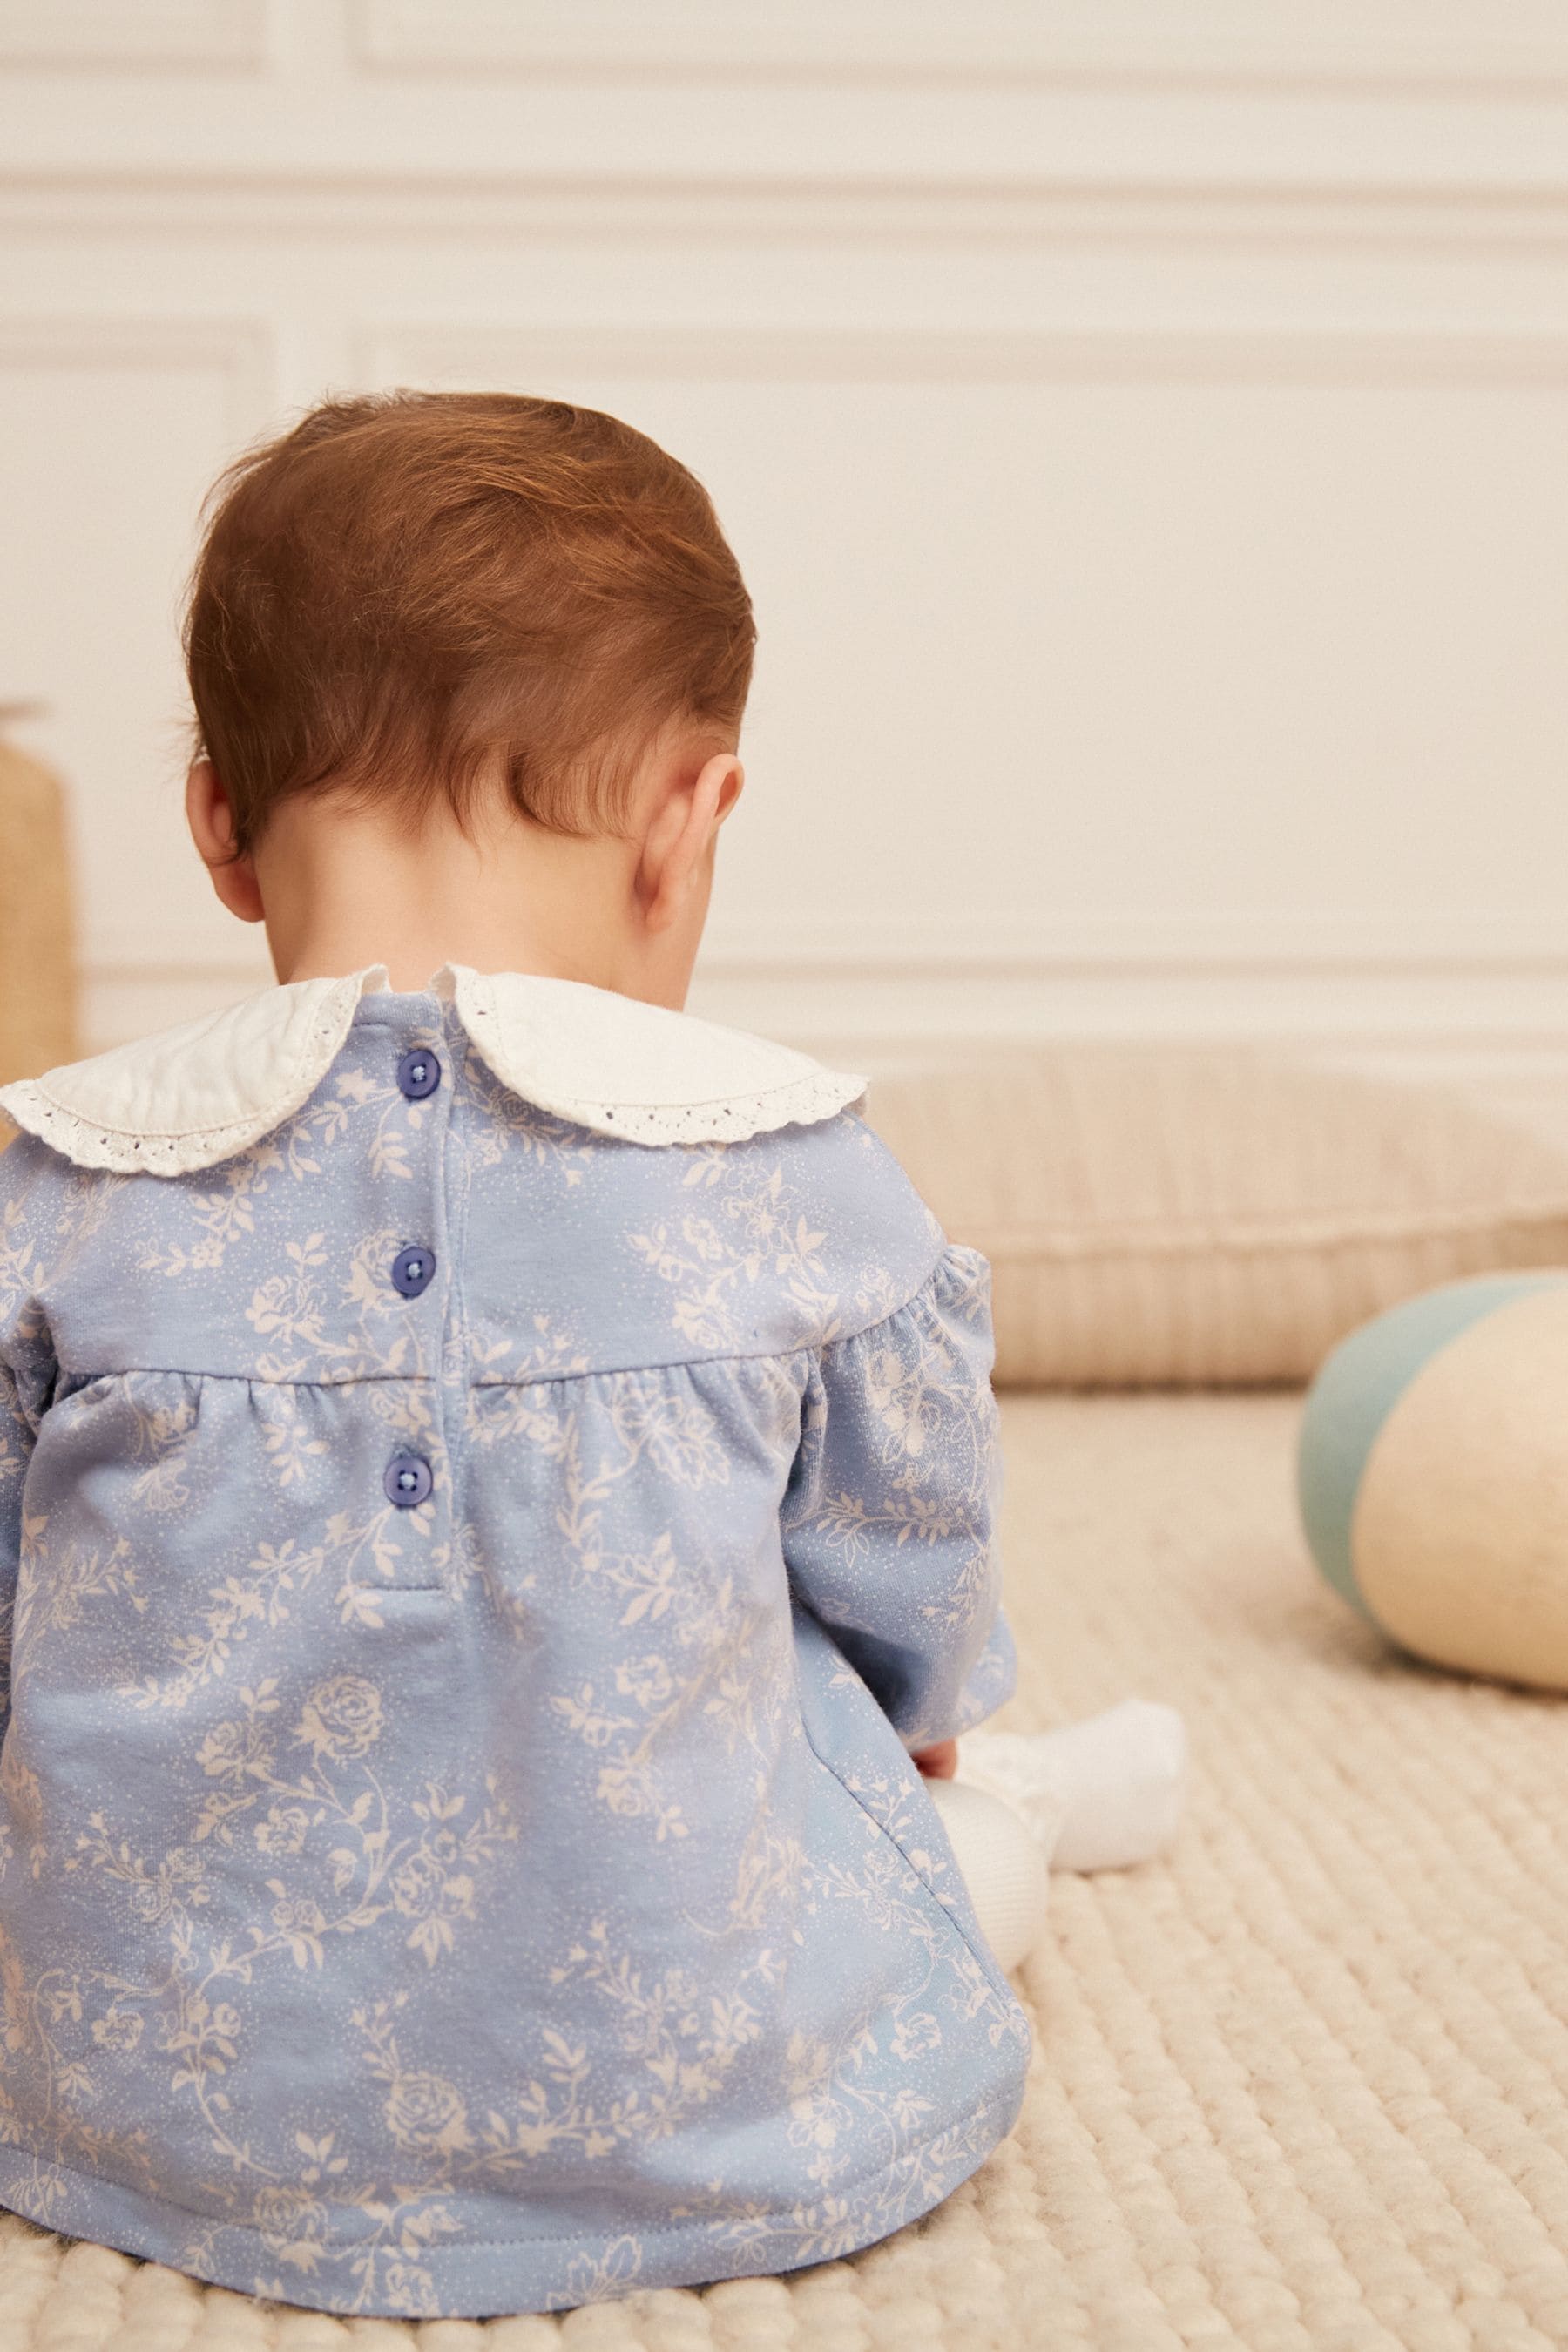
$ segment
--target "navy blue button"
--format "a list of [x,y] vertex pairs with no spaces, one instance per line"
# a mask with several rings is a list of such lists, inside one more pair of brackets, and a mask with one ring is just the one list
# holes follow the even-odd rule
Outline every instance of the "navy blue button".
[[412,1508],[423,1503],[431,1493],[433,1481],[429,1464],[425,1458],[411,1453],[399,1453],[391,1459],[384,1475],[384,1489],[390,1502],[399,1508]]
[[440,1082],[441,1066],[438,1056],[428,1048],[417,1048],[405,1053],[398,1062],[396,1073],[398,1087],[406,1098],[416,1101],[423,1100],[435,1092]]
[[434,1275],[436,1260],[433,1252],[422,1245],[408,1245],[399,1251],[392,1264],[391,1277],[395,1286],[404,1297],[416,1297],[425,1290]]

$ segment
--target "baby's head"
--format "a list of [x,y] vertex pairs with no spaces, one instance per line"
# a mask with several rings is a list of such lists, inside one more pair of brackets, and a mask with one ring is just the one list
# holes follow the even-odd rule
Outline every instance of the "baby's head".
[[395,986],[419,986],[444,961],[552,972],[678,1005],[683,1000],[707,908],[717,831],[742,788],[737,747],[756,634],[744,583],[701,485],[653,442],[608,415],[552,401],[497,394],[401,394],[331,402],[239,462],[219,482],[190,598],[185,648],[200,745],[186,793],[192,831],[223,903],[245,919],[265,921],[278,974],[286,981],[386,961]]

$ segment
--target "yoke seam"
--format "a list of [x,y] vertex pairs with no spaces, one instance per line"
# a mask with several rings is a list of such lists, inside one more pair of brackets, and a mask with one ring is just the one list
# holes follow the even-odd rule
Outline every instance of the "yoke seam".
[[[788,1362],[801,1357],[820,1358],[854,1340],[872,1338],[918,1300],[955,1245],[946,1244],[922,1277],[899,1304],[873,1320],[828,1340],[807,1340],[789,1348],[721,1350],[700,1357],[647,1360],[595,1366],[586,1370],[538,1374],[533,1378],[467,1380],[462,1384],[471,1388],[548,1388],[638,1372],[699,1369],[709,1365],[750,1362]],[[285,1379],[261,1373],[213,1370],[198,1366],[153,1363],[107,1366],[89,1372],[61,1365],[62,1375],[89,1381],[140,1372],[267,1386],[335,1390],[378,1383],[442,1386],[441,1374],[363,1372],[343,1380],[301,1378]]]
[[872,1321],[827,1340],[818,1338],[790,1348],[724,1350],[700,1357],[638,1360],[635,1363],[597,1366],[586,1370],[541,1374],[531,1379],[481,1379],[469,1383],[474,1387],[522,1388],[546,1387],[643,1370],[670,1370],[735,1362],[790,1361],[801,1357],[818,1359],[850,1342],[872,1338],[916,1303],[951,1252],[951,1245],[945,1245],[922,1277],[900,1302]]

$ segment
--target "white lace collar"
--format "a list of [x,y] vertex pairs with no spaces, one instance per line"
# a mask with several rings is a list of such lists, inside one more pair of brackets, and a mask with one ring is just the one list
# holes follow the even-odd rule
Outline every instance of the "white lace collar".
[[[730,1140],[827,1118],[861,1096],[864,1078],[831,1071],[793,1048],[578,982],[514,973],[486,975],[448,964],[428,982],[428,992],[453,1004],[478,1053],[503,1085],[531,1104],[584,1128],[647,1146]],[[387,968],[378,965],[339,979],[315,979],[269,988],[223,1012],[0,1089],[0,1103],[14,1122],[83,1167],[175,1175],[211,1167],[274,1130],[306,1101],[341,1051],[361,997],[389,990]]]

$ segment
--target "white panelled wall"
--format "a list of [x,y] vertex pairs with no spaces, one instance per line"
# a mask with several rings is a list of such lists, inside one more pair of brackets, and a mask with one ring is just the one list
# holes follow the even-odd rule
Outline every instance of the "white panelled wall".
[[666,442],[708,482],[751,581],[763,632],[744,810],[728,836],[697,1008],[781,1033],[885,1050],[933,1035],[1272,1034],[1552,1085],[1568,1063],[1568,20],[1556,0],[0,0],[0,697],[44,706],[21,732],[73,780],[91,1038],[101,1044],[227,1000],[266,976],[258,940],[221,916],[182,837],[178,602],[202,490],[227,456],[331,386],[495,383],[609,405]]

